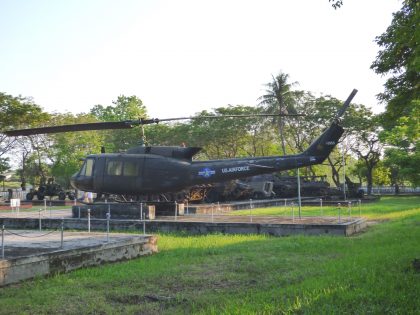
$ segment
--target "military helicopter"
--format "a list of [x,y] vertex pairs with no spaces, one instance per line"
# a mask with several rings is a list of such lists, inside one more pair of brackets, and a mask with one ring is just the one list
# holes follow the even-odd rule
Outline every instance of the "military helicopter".
[[[353,90],[336,115],[331,124],[305,151],[299,154],[280,156],[256,157],[200,161],[193,160],[194,155],[201,151],[198,147],[157,146],[142,146],[134,147],[123,153],[104,153],[87,155],[81,168],[71,179],[71,184],[75,189],[97,193],[99,195],[106,194],[139,196],[147,196],[178,192],[195,185],[219,182],[248,177],[261,174],[277,172],[321,163],[325,160],[336,145],[344,130],[340,123],[341,117],[358,90]],[[105,122],[56,126],[4,131],[7,136],[26,136],[36,134],[91,130],[116,129],[126,129],[138,125],[144,125],[174,120],[191,119],[191,117],[182,117],[178,118],[158,119],[145,119],[116,122]],[[230,115],[229,118],[242,115]]]

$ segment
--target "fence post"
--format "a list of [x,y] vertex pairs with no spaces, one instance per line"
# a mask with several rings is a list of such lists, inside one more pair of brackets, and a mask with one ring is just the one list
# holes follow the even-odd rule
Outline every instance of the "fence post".
[[81,210],[79,205],[78,210],[78,217],[80,220],[81,214]]
[[39,230],[41,233],[42,229],[41,214],[42,209],[40,209],[39,212]]
[[249,209],[250,219],[251,224],[253,222],[252,213],[252,208]]
[[351,204],[352,204],[350,200],[348,203],[348,206],[349,218],[351,218]]
[[91,226],[90,218],[91,220],[91,210],[89,209],[87,209],[88,219],[88,233],[90,233],[91,228],[90,224]]
[[322,198],[318,199],[320,200],[321,216],[323,216],[323,202]]
[[147,234],[146,233],[146,229],[145,220],[143,220],[143,235]]
[[140,202],[140,220],[143,220],[143,204],[144,203]]
[[295,203],[291,202],[292,214],[292,220],[294,224],[294,204]]
[[359,216],[361,216],[361,199],[359,199],[358,202],[359,212]]
[[341,223],[341,212],[340,214],[341,208],[341,203],[338,203],[337,207],[338,205],[338,223]]
[[1,245],[1,252],[2,258],[3,260],[5,256],[4,253],[4,233],[5,227],[6,226],[2,225],[2,230]]
[[61,243],[60,247],[61,249],[63,248],[64,236],[64,218],[62,218],[61,223]]
[[176,201],[174,202],[175,206],[175,222],[177,219],[177,202]]
[[107,244],[109,241],[109,235],[110,219],[110,212],[108,212],[106,213],[107,227]]

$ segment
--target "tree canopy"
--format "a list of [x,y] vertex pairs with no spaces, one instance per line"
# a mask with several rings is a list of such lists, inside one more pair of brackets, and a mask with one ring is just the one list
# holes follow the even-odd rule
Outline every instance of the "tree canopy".
[[[395,183],[408,178],[413,184],[419,184],[420,162],[419,144],[420,140],[420,126],[419,122],[420,112],[420,47],[419,43],[420,35],[420,21],[419,2],[414,0],[405,0],[400,11],[394,13],[391,24],[384,33],[377,37],[376,42],[381,48],[371,67],[376,73],[389,76],[384,86],[384,92],[378,95],[379,99],[387,103],[385,112],[382,116],[382,124],[384,130],[379,137],[389,146],[386,150],[387,165],[394,166],[393,176],[402,176],[402,178],[394,178]],[[399,163],[400,172],[395,171],[395,163]],[[409,174],[418,174],[415,177]]]

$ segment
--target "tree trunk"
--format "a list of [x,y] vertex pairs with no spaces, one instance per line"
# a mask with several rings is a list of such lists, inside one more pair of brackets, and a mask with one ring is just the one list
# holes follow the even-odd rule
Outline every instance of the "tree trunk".
[[339,173],[335,167],[335,166],[330,157],[328,157],[328,161],[331,167],[332,178],[337,188],[341,186],[340,181],[340,177]]
[[398,195],[400,191],[398,183],[395,183],[394,186],[395,190],[395,194]]
[[282,149],[283,155],[286,155],[285,145],[284,132],[284,122],[282,118],[283,117],[279,117],[279,130],[281,142]]
[[373,179],[371,178],[373,177],[372,174],[372,167],[371,169],[368,165],[367,170],[367,194],[370,195],[372,194]]

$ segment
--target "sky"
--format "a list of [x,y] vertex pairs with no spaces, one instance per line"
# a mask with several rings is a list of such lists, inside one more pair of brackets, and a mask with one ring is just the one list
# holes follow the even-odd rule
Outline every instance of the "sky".
[[120,95],[135,95],[143,101],[150,117],[165,118],[192,115],[204,109],[208,110],[230,104],[254,106],[258,103],[257,98],[264,94],[264,85],[281,71],[288,74],[291,82],[300,82],[295,88],[313,92],[317,95],[329,95],[345,100],[354,87],[359,90],[353,102],[371,107],[375,113],[382,111],[385,104],[378,104],[375,95],[383,91],[384,78],[374,73],[370,67],[380,49],[373,39],[385,31],[392,19],[392,13],[398,11],[403,3],[399,0],[346,0],[340,9],[334,10],[328,0],[166,0],[0,0],[0,92],[18,96],[32,97],[34,102],[49,112],[88,112],[95,104],[110,105]]

